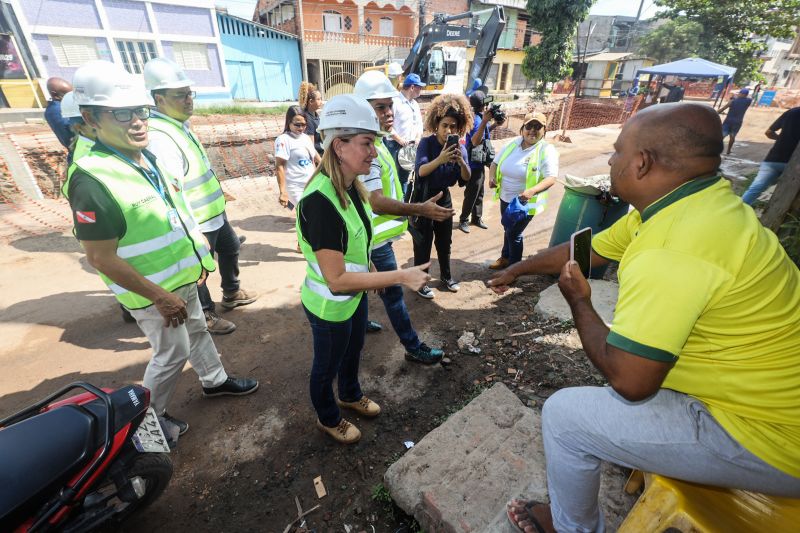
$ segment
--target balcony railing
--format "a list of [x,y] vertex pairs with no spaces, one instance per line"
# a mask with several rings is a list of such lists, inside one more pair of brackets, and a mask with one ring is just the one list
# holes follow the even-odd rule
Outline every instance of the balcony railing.
[[388,46],[409,48],[413,43],[413,38],[400,36],[389,36],[365,34],[361,34],[357,32],[339,32],[319,30],[305,30],[305,34],[304,38],[306,42],[328,42],[354,44],[362,44],[382,46]]

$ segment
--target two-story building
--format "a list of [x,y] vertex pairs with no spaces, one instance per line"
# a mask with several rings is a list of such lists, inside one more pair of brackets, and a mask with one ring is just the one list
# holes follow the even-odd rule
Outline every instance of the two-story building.
[[229,101],[231,97],[220,41],[220,36],[213,0],[9,0],[31,52],[41,83],[52,75],[71,80],[77,68],[89,60],[104,59],[120,64],[131,74],[141,74],[144,64],[153,57],[164,57],[172,59],[182,66],[193,81],[199,102]]
[[304,78],[318,86],[328,96],[349,91],[364,68],[380,60],[406,58],[417,32],[419,4],[416,0],[259,0],[254,13],[254,21],[301,36]]

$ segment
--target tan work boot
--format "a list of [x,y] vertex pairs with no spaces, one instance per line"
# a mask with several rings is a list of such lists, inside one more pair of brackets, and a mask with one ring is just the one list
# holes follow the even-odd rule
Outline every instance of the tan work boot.
[[488,268],[494,270],[500,270],[505,268],[509,266],[509,260],[503,257],[499,257],[495,262],[491,264]]
[[231,333],[236,330],[236,325],[232,322],[219,317],[214,311],[205,311],[204,313],[209,333],[213,335],[222,335]]
[[320,430],[327,434],[335,440],[343,444],[351,444],[357,442],[361,436],[361,432],[351,423],[343,419],[342,418],[336,427],[327,427],[317,420],[317,425]]
[[221,304],[224,308],[232,309],[239,306],[247,305],[257,300],[257,294],[248,292],[243,289],[240,289],[232,293],[223,292],[223,296]]
[[343,408],[353,410],[366,417],[374,417],[381,413],[381,409],[379,405],[365,396],[363,396],[360,400],[353,402],[345,402],[337,399],[337,403],[340,408]]

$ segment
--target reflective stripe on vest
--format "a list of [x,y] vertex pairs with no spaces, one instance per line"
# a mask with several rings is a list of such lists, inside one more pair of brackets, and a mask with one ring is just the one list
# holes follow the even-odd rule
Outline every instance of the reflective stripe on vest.
[[[383,143],[382,138],[377,137],[375,143],[378,156],[378,161],[381,167],[382,195],[403,203],[403,194],[394,159]],[[386,214],[378,214],[373,212],[372,218],[373,232],[373,249],[379,247],[387,242],[400,236],[407,230],[408,222],[406,217]]]
[[[163,176],[166,199],[162,197],[138,169],[113,154],[93,150],[72,165],[71,170],[79,169],[99,183],[116,203],[124,217],[126,228],[125,234],[118,241],[117,254],[141,275],[169,292],[198,280],[204,267],[207,271],[213,271],[215,267],[212,257],[198,228],[191,216],[181,194],[174,189],[168,176]],[[126,290],[102,273],[97,272],[122,305],[132,310],[152,305],[151,301],[136,293]],[[180,226],[174,227],[170,220],[170,214],[173,210],[177,213]]]
[[[546,149],[547,144],[544,140],[540,140],[535,146],[535,148],[528,161],[526,176],[525,190],[529,189],[533,187],[544,179],[541,169],[546,155]],[[511,141],[505,148],[496,166],[496,187],[494,197],[495,200],[500,199],[502,179],[501,167],[506,158],[517,148],[521,145],[515,141]],[[533,216],[541,213],[546,209],[548,195],[548,191],[543,191],[533,196],[527,203],[529,215]]]
[[191,207],[193,215],[199,223],[204,223],[222,214],[225,209],[225,199],[220,183],[209,164],[207,155],[202,145],[193,133],[184,129],[183,124],[161,113],[154,112],[149,119],[149,129],[160,132],[170,137],[181,151],[188,163],[188,169],[180,181],[183,185],[183,191]]
[[[350,203],[346,209],[342,209],[331,180],[323,174],[319,174],[309,182],[298,204],[296,230],[301,249],[307,262],[306,277],[301,289],[301,301],[308,311],[321,319],[333,322],[342,322],[348,320],[354,313],[364,293],[363,291],[344,294],[331,291],[323,275],[315,254],[310,245],[303,237],[299,222],[303,217],[303,198],[318,191],[332,204],[344,222],[348,234],[347,245],[344,255],[345,272],[369,272],[369,254],[370,242],[367,231],[356,207]],[[367,217],[373,217],[368,203],[364,202],[363,206]]]

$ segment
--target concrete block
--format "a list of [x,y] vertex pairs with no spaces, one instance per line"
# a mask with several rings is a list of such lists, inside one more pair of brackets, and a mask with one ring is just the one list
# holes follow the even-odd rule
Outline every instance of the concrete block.
[[[590,279],[589,283],[592,291],[592,303],[598,314],[607,326],[611,325],[618,296],[618,284],[610,281]],[[534,309],[536,313],[546,318],[554,318],[560,320],[572,320],[572,313],[566,301],[560,291],[556,283],[541,292],[538,302]]]
[[540,413],[528,408],[501,382],[483,393],[426,436],[387,470],[384,477],[386,485],[396,503],[407,513],[413,514],[424,530],[430,533],[483,532],[493,522],[511,497],[522,494],[543,498],[546,490],[545,462],[540,432]]

